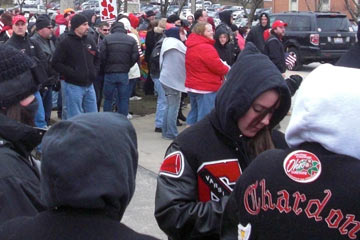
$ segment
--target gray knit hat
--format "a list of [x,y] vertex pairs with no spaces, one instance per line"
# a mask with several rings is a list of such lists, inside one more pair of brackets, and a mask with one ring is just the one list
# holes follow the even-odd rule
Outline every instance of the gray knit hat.
[[38,84],[34,80],[32,75],[31,68],[35,67],[36,63],[27,55],[12,47],[7,45],[0,45],[0,108],[6,108],[10,106],[19,102],[34,93],[38,90]]

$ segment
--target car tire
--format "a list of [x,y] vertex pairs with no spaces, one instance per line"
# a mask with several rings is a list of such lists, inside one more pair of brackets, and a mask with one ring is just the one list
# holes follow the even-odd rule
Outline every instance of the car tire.
[[298,48],[294,47],[288,47],[287,49],[287,53],[291,54],[295,56],[296,56],[296,63],[293,69],[291,70],[295,71],[299,71],[302,67],[303,64],[302,63],[300,54]]

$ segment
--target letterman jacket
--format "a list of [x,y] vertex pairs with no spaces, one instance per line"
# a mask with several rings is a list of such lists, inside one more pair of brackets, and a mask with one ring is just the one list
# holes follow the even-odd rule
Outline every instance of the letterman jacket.
[[155,216],[160,227],[171,239],[219,239],[220,229],[220,220],[224,207],[236,181],[253,158],[247,147],[248,139],[241,134],[237,126],[237,120],[246,113],[255,99],[263,92],[274,88],[279,89],[281,98],[280,105],[273,114],[269,128],[275,126],[286,114],[290,106],[290,94],[286,84],[279,72],[269,59],[260,53],[253,44],[249,44],[247,48],[243,51],[229,73],[229,78],[218,93],[214,110],[200,122],[182,132],[169,147],[159,173],[157,187],[155,203]]

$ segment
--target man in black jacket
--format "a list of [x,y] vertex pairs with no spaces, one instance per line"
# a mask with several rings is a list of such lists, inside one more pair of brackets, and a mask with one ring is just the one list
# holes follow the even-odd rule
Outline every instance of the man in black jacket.
[[264,53],[265,41],[263,35],[264,31],[270,28],[270,21],[269,17],[267,13],[261,13],[259,19],[260,23],[253,27],[252,27],[246,39],[246,42],[253,42],[258,49],[263,53]]
[[[12,26],[13,30],[13,34],[9,40],[5,44],[13,47],[33,58],[35,62],[37,62],[37,72],[41,72],[43,74],[37,75],[38,80],[41,84],[47,82],[47,73],[46,75],[47,63],[46,58],[44,54],[38,44],[30,39],[28,33],[26,32],[27,28],[27,21],[25,17],[21,15],[18,15],[13,18]],[[35,96],[39,104],[39,107],[36,114],[35,119],[35,126],[42,128],[46,128],[47,124],[45,120],[45,113],[43,104],[41,96],[38,90],[35,94]]]
[[282,41],[282,39],[285,34],[285,28],[288,24],[280,20],[277,20],[273,23],[271,31],[271,35],[265,44],[264,52],[276,66],[283,75],[283,77],[286,71],[285,52],[284,47]]
[[96,79],[99,66],[99,58],[97,49],[94,40],[87,37],[89,26],[86,17],[78,14],[71,18],[71,30],[59,44],[54,54],[53,61],[52,63],[55,70],[64,76],[65,84],[64,83],[65,101],[67,112],[67,119],[82,113],[91,112],[97,112],[96,96],[93,84],[94,80]]
[[128,86],[129,82],[128,75],[130,68],[139,60],[139,55],[137,43],[135,39],[129,36],[128,36],[123,23],[117,22],[112,25],[111,30],[111,35],[106,36],[100,49],[101,55],[101,65],[105,72],[104,83],[104,111],[112,111],[112,105],[114,92],[117,90],[117,100],[118,112],[126,116],[128,115],[128,110],[130,93]]
[[38,104],[33,94],[38,90],[39,82],[32,76],[31,69],[36,66],[34,61],[30,57],[11,47],[6,45],[0,45],[0,160],[0,200],[1,204],[0,219],[0,224],[7,220],[20,216],[33,216],[45,209],[40,197],[40,176],[37,161],[32,158],[30,153],[41,141],[44,131],[34,127],[34,117]]
[[42,97],[45,113],[45,120],[49,126],[52,107],[52,91],[53,87],[58,80],[59,76],[57,72],[53,68],[51,64],[52,59],[55,51],[55,46],[53,41],[51,40],[53,27],[51,24],[51,21],[48,15],[44,14],[38,17],[36,21],[36,31],[31,38],[32,41],[37,43],[43,53],[46,57],[47,63],[47,74],[48,78],[46,82],[43,83],[40,92]]

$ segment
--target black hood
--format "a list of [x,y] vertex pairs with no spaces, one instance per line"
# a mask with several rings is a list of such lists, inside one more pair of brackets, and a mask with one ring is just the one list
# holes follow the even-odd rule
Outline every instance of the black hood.
[[137,141],[135,129],[125,116],[117,113],[89,113],[80,115],[65,121],[60,121],[51,128],[44,137],[41,170],[42,174],[41,183],[41,196],[48,208],[67,208],[103,210],[120,220],[135,191],[135,179],[138,162]]
[[230,41],[230,37],[229,32],[225,27],[220,27],[216,29],[214,37],[215,43],[216,46],[220,47],[222,46],[219,41],[219,38],[221,34],[226,34],[228,37],[228,42]]
[[113,24],[112,24],[110,32],[112,33],[117,32],[121,32],[126,34],[127,32],[125,28],[123,23],[121,22],[117,22]]
[[[260,14],[259,17],[259,26],[263,28],[265,31],[265,29],[269,29],[270,27],[270,18],[268,14],[264,12]],[[261,18],[262,16],[266,16],[267,20],[268,18],[267,25],[264,27],[262,27],[261,22]]]
[[92,16],[96,15],[95,11],[93,10],[86,10],[80,13],[80,14],[86,17],[88,21],[89,26],[91,26],[92,28],[93,24],[91,21],[92,17]]
[[228,26],[230,27],[231,25],[231,20],[233,11],[229,10],[225,10],[219,13],[219,19]]
[[17,121],[11,119],[0,113],[0,138],[10,142],[14,146],[14,150],[25,157],[27,157],[30,153],[36,146],[40,144],[43,136],[43,131],[28,125],[23,124]]
[[226,81],[217,94],[215,102],[215,109],[212,113],[211,119],[213,123],[219,130],[232,139],[236,141],[241,133],[237,125],[238,119],[242,117],[248,110],[256,98],[264,92],[271,89],[277,89],[280,93],[280,105],[274,113],[269,126],[271,128],[278,124],[287,114],[291,104],[291,97],[288,87],[277,67],[270,61],[268,57],[260,53],[253,43],[249,42],[241,53],[228,74]]

